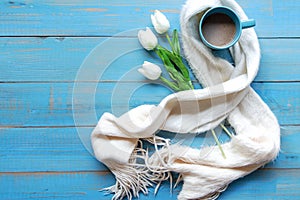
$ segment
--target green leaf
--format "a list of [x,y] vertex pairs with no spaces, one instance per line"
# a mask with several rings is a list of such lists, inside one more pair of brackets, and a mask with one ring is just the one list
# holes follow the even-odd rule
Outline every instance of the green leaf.
[[173,33],[172,44],[173,48],[172,49],[175,54],[180,55],[180,45],[178,37],[178,33],[176,29],[174,29]]
[[178,72],[175,68],[173,64],[170,60],[164,48],[160,46],[158,46],[155,51],[159,57],[160,57],[164,64],[164,65],[170,76],[174,81],[177,81],[176,75],[177,77]]
[[[191,80],[190,79],[189,72],[187,68],[184,64],[181,57],[179,56],[181,55],[177,55],[165,48],[160,46],[159,48],[161,52],[162,50],[163,52],[169,59],[170,60],[172,60],[172,63],[177,64],[176,65],[180,71],[180,73],[184,76],[187,81]],[[176,70],[175,66],[174,68]],[[172,65],[174,66],[173,64]]]

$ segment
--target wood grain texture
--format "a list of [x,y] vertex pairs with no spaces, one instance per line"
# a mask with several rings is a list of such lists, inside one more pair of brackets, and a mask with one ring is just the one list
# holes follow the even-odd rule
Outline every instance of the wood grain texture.
[[[0,179],[1,183],[6,182],[0,188],[0,196],[4,199],[61,199],[73,199],[106,200],[111,198],[111,195],[104,195],[105,193],[96,191],[102,188],[109,186],[113,183],[113,176],[109,173],[85,172],[79,172],[75,173],[69,172],[57,173],[4,173],[0,174]],[[283,199],[297,199],[300,194],[300,184],[299,169],[275,170],[259,170],[249,175],[244,178],[232,183],[229,187],[219,198],[223,200],[242,199],[253,199],[253,198],[261,200],[270,199],[282,200]],[[139,199],[144,200],[159,199],[173,199],[175,200],[180,190],[180,186],[174,189],[171,195],[169,191],[169,184],[165,183],[161,187],[157,195],[153,196],[153,188],[151,188],[148,196],[141,195]]]
[[[14,128],[0,129],[0,144],[1,148],[0,157],[0,172],[59,172],[98,171],[107,171],[107,168],[95,159],[84,146],[83,144],[88,145],[89,141],[84,139],[89,138],[89,136],[94,127],[82,127],[77,129],[72,127],[56,128],[50,127],[52,128]],[[266,169],[291,169],[300,167],[300,147],[298,144],[298,140],[300,132],[300,126],[281,126],[281,151],[278,158],[273,162],[263,167]],[[203,139],[202,137],[198,137],[194,139],[195,141],[194,148],[199,148]],[[160,133],[172,139],[173,134],[169,133]],[[81,136],[84,140],[80,140],[79,133]]]
[[[36,0],[28,1],[19,1],[21,0],[11,1],[6,0],[1,2],[0,7],[1,12],[0,19],[0,35],[7,36],[28,36],[37,35],[48,36],[52,35],[57,36],[69,36],[73,35],[80,36],[110,36],[120,32],[134,28],[140,28],[151,25],[150,19],[150,15],[155,9],[159,9],[165,12],[171,23],[173,28],[179,28],[178,15],[185,0],[168,0],[162,1],[158,0],[150,1],[142,1],[134,0],[124,2],[120,0],[104,1],[91,0],[85,1],[70,1],[66,0],[60,1],[40,1]],[[256,27],[259,37],[299,37],[300,28],[298,20],[292,20],[300,18],[300,14],[298,11],[300,8],[300,2],[292,0],[279,1],[265,0],[253,0],[250,4],[248,0],[238,0],[237,2],[242,6],[250,18],[255,18],[258,22]]]
[[[105,112],[111,112],[118,116],[128,111],[128,109],[144,104],[157,104],[166,96],[172,92],[165,87],[147,82],[102,82],[100,83],[79,83],[80,87],[76,88],[76,97],[73,96],[73,83],[43,83],[39,84],[29,83],[16,84],[12,83],[6,84],[0,84],[0,103],[0,126],[4,127],[9,126],[31,127],[36,126],[95,126],[101,115]],[[299,124],[300,116],[300,109],[299,105],[300,99],[300,83],[296,82],[292,83],[264,83],[252,83],[253,87],[276,115],[281,125],[294,125]],[[74,117],[79,120],[74,125]]]
[[[57,200],[68,199],[108,199],[112,197],[96,190],[114,184],[114,178],[104,165],[97,161],[86,149],[90,149],[89,136],[102,113],[107,111],[119,115],[131,108],[144,104],[156,104],[172,91],[146,80],[135,70],[146,60],[159,63],[156,57],[142,49],[136,37],[136,30],[151,25],[150,14],[156,9],[163,11],[170,20],[172,28],[179,28],[179,13],[185,0],[148,0],[144,1],[134,0],[127,1],[119,0],[2,0],[0,4],[0,176],[0,199],[10,200],[25,199],[53,199]],[[300,137],[300,58],[299,53],[300,39],[300,1],[288,0],[283,1],[263,0],[237,0],[250,18],[254,18],[257,24],[255,28],[259,38],[262,56],[260,70],[252,86],[277,116],[281,126],[281,151],[277,159],[256,172],[232,183],[219,199],[279,199],[300,199],[300,146],[298,145]],[[82,64],[95,47],[104,48],[88,74],[77,80],[76,74],[82,72]],[[140,199],[175,199],[181,187],[175,189],[172,196],[169,192],[169,183],[164,183],[160,189],[158,195],[154,197],[152,188],[149,196],[141,195]],[[122,47],[130,48],[123,54],[117,54]],[[160,41],[165,44],[165,38],[159,37]],[[163,132],[167,137],[173,134]],[[98,76],[102,69],[102,77]]]
[[[81,38],[71,37],[64,38],[60,37],[40,38],[39,37],[27,38],[22,37],[16,38],[4,37],[0,39],[0,47],[6,51],[0,51],[0,82],[36,82],[34,81],[45,82],[53,81],[60,82],[70,82],[75,81],[76,75],[85,59],[94,48],[101,48],[103,45],[103,50],[108,54],[107,57],[111,57],[110,62],[94,67],[95,73],[99,72],[102,68],[106,68],[105,72],[100,80],[91,76],[87,77],[84,81],[118,80],[132,69],[141,65],[145,59],[156,63],[161,63],[157,57],[144,51],[136,38],[110,38],[112,37],[99,38],[95,37],[89,38],[79,37]],[[300,57],[298,56],[298,50],[300,43],[299,39],[260,39],[262,55],[260,69],[255,81],[294,81],[299,79],[300,69]],[[107,46],[115,50],[119,49],[119,45],[128,46],[128,52],[125,54],[113,55],[114,51],[106,51]],[[145,79],[138,73],[130,73],[126,80],[136,81]],[[167,46],[164,38],[159,38],[163,45]],[[104,59],[99,53],[99,60]]]

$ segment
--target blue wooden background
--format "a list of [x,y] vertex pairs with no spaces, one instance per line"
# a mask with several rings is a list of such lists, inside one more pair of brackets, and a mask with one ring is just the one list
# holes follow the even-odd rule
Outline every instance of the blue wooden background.
[[[105,111],[110,111],[113,105],[116,112],[145,103],[157,103],[171,91],[158,85],[147,85],[138,90],[128,99],[128,92],[124,90],[117,94],[117,98],[111,104],[112,92],[117,84],[122,88],[132,88],[139,84],[148,84],[138,73],[130,73],[126,80],[119,81],[127,72],[141,64],[145,60],[153,59],[146,51],[138,50],[122,55],[112,62],[101,79],[91,77],[81,80],[76,80],[76,75],[85,59],[94,48],[103,42],[115,40],[113,45],[108,46],[105,51],[109,57],[119,48],[118,44],[127,45],[138,45],[136,35],[125,34],[116,38],[111,36],[127,30],[151,26],[150,15],[155,9],[159,9],[165,13],[170,20],[172,28],[179,28],[179,13],[184,0],[155,0],[149,1],[129,0],[1,0],[0,5],[0,173],[0,199],[111,199],[110,195],[106,196],[97,190],[112,184],[114,180],[109,171],[90,154],[79,137],[78,133],[89,134],[95,125],[95,120],[89,117],[90,111],[95,110],[98,118]],[[300,1],[292,0],[237,0],[249,17],[257,19],[256,29],[262,49],[261,67],[258,75],[252,85],[277,116],[281,126],[282,147],[278,159],[252,174],[231,184],[225,192],[221,194],[220,199],[300,199],[300,50]],[[170,196],[168,182],[162,186],[156,198],[151,191],[148,197],[141,195],[140,199],[175,199],[181,187],[175,189]],[[87,105],[84,100],[96,83],[97,89],[94,95],[96,101],[94,107]],[[81,89],[77,95],[81,100],[77,101],[72,98],[74,85],[80,83]],[[75,124],[73,116],[75,107],[80,120]]]

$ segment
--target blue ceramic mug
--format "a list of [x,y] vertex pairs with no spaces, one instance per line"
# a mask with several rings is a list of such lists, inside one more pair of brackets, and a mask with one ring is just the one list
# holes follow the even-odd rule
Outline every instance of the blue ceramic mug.
[[205,12],[200,21],[199,28],[200,37],[203,43],[210,48],[214,50],[220,50],[227,49],[235,44],[239,39],[242,33],[242,29],[251,27],[255,26],[255,20],[251,19],[246,21],[241,21],[237,14],[231,9],[227,7],[222,6],[218,7],[214,7]]

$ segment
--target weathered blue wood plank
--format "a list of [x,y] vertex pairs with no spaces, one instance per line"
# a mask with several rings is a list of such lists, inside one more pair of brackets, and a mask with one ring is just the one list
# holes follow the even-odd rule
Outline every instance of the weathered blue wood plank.
[[[5,184],[0,184],[0,198],[13,200],[20,199],[53,199],[57,200],[64,199],[85,199],[89,200],[110,199],[111,195],[106,196],[103,192],[98,192],[97,190],[110,185],[114,183],[113,176],[109,173],[81,172],[73,173],[71,172],[59,173],[53,172],[55,173],[0,173],[0,182]],[[299,169],[291,169],[287,170],[259,170],[249,175],[244,178],[232,183],[224,193],[220,196],[219,200],[246,199],[257,199],[261,200],[270,199],[278,200],[287,199],[298,199],[300,194],[300,173]],[[148,196],[141,195],[139,199],[143,200],[158,199],[175,199],[180,190],[180,186],[174,189],[174,190],[171,196],[169,192],[169,183],[164,183],[161,187],[156,197],[153,194],[153,188],[151,188]]]
[[[136,72],[127,74],[149,57],[148,53],[142,50],[130,52],[114,60],[106,71],[95,92],[96,105],[89,104],[91,90],[98,79],[87,77],[79,93],[80,100],[76,101],[72,109],[72,90],[76,74],[83,60],[94,47],[117,33],[130,29],[151,26],[150,15],[154,9],[161,9],[171,21],[172,28],[179,28],[179,13],[184,0],[123,1],[123,0],[102,1],[92,0],[63,0],[25,1],[21,0],[11,1],[0,1],[0,150],[0,199],[110,199],[111,196],[105,196],[96,190],[114,183],[113,177],[102,164],[95,160],[87,151],[78,137],[75,125],[79,125],[78,131],[85,134],[86,141],[97,120],[103,112],[114,109],[114,113],[119,114],[130,108],[147,103],[157,103],[170,92],[166,88],[149,85],[140,88],[132,95],[127,95],[128,91],[149,82]],[[300,77],[299,36],[300,2],[291,0],[282,1],[262,0],[237,0],[251,18],[255,18],[257,22],[256,30],[260,39],[262,50],[261,68],[253,86],[275,113],[282,126],[282,143],[280,155],[275,162],[266,165],[264,169],[233,183],[219,199],[300,199],[300,164],[299,127]],[[169,195],[169,185],[165,183],[155,199],[174,199],[181,188],[176,189],[173,196]],[[130,44],[140,47],[134,35],[127,34],[128,37],[114,39],[123,45]],[[119,86],[119,91],[114,90],[117,82],[126,72],[127,76]],[[74,123],[73,109],[79,114],[80,120]],[[111,53],[117,48],[117,42],[106,50]],[[148,197],[142,196],[141,199],[154,199],[153,192]],[[91,115],[95,109],[97,116]],[[36,36],[54,36],[52,37],[34,37]],[[156,60],[150,56],[150,62]],[[95,73],[100,69],[95,68]]]
[[56,81],[70,81],[74,80],[78,69],[84,59],[97,44],[103,42],[106,38],[63,38],[59,37],[49,38],[36,37],[30,38],[14,38],[6,37],[4,38],[0,38],[0,48],[4,50],[0,52],[0,71],[1,69],[0,77],[0,81]]
[[[92,127],[71,128],[16,128],[0,129],[0,144],[1,148],[0,157],[0,172],[30,172],[67,171],[105,171],[108,169],[95,159],[88,151],[91,150],[89,143],[89,137],[93,129]],[[299,144],[300,136],[300,126],[283,126],[281,129],[281,151],[278,158],[273,162],[264,167],[267,168],[279,168],[283,169],[292,168],[300,168],[300,148]],[[200,145],[193,146],[196,148],[200,146],[203,138],[200,137],[195,139],[195,143]],[[170,138],[172,134],[160,133]],[[79,133],[84,140],[80,141],[78,133]],[[89,149],[86,149],[83,144],[87,145]]]
[[[85,171],[90,170],[99,171],[108,170],[99,162],[86,150],[77,133],[76,128],[8,128],[6,129],[0,129],[0,145],[1,149],[0,156],[0,172],[34,172],[41,171],[39,172],[52,171]],[[88,134],[90,134],[93,128],[79,128],[81,132],[84,131]]]
[[[162,1],[158,0],[143,2],[136,0],[124,2],[120,0],[108,1],[103,1],[91,0],[85,1],[83,0],[71,1],[66,0],[62,1],[42,1],[35,0],[33,1],[1,1],[0,6],[0,35],[5,36],[16,35],[14,36],[51,35],[55,35],[100,36],[114,35],[119,32],[134,28],[143,27],[151,25],[150,16],[154,9],[159,9],[165,12],[171,23],[174,28],[179,28],[179,14],[181,7],[185,0],[168,0]],[[298,20],[293,19],[300,19],[300,2],[292,0],[281,1],[259,0],[237,0],[249,16],[257,20],[257,24],[256,28],[259,36],[264,37],[299,37],[300,28]]]
[[[144,60],[161,63],[157,57],[150,56],[149,53],[142,49],[137,38],[45,38],[11,38],[5,37],[0,39],[0,48],[5,50],[0,52],[0,82],[53,81],[74,81],[81,64],[92,49],[99,45],[98,49],[102,47],[105,52],[107,57],[111,56],[113,62],[104,66],[104,60],[100,66],[94,66],[95,74],[105,68],[107,69],[100,80],[118,80],[125,74],[136,67],[140,66]],[[258,81],[292,81],[299,80],[300,68],[300,58],[298,55],[298,50],[300,43],[300,39],[261,39],[260,42],[262,50],[262,56],[260,70],[258,75],[255,80]],[[113,53],[119,49],[120,45],[127,46],[130,51],[123,55],[113,56]],[[131,73],[127,75],[127,80],[135,81],[145,80],[137,73]],[[99,81],[92,76],[88,76],[85,81]],[[108,46],[114,50],[110,51],[104,48]],[[99,60],[103,59],[103,55],[99,54]]]
[[280,200],[285,199],[294,200],[299,199],[300,193],[300,184],[298,176],[299,174],[298,169],[292,170],[286,169],[284,170],[259,170],[250,175],[236,181],[232,183],[224,193],[220,196],[219,200],[241,199],[250,199],[248,200],[257,199],[264,199],[262,200],[270,199],[274,200],[276,199]]
[[[75,93],[73,93],[73,83],[44,83],[40,84],[30,83],[20,83],[0,84],[0,126],[74,126],[73,113],[78,126],[94,126],[102,113],[107,111],[119,115],[127,111],[131,108],[144,104],[157,104],[166,96],[172,92],[163,86],[161,86],[147,82],[102,82],[100,83],[79,83],[75,90]],[[253,83],[252,86],[257,91],[270,107],[278,118],[281,125],[289,124],[294,125],[299,124],[300,114],[300,109],[299,105],[300,99],[300,83],[296,82],[294,83]],[[72,109],[72,95],[77,94],[74,98],[74,103]],[[95,94],[95,104],[91,101],[94,99]],[[93,115],[95,111],[97,116]]]

